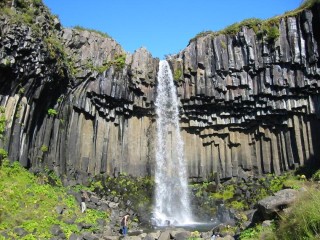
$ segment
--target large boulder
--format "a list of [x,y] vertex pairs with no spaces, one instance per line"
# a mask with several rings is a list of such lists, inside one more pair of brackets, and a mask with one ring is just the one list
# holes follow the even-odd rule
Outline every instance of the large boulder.
[[258,202],[258,212],[263,219],[271,219],[275,217],[275,215],[281,211],[286,208],[295,201],[299,193],[299,191],[294,189],[283,189],[274,194],[274,196],[270,196],[263,199]]

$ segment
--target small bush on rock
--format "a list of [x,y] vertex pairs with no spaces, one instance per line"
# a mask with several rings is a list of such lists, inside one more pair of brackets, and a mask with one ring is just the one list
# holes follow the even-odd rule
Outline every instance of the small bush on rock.
[[312,176],[312,180],[315,181],[320,181],[320,170],[316,171]]
[[239,239],[242,240],[255,240],[259,239],[270,240],[276,240],[274,232],[275,228],[275,226],[274,224],[270,226],[266,227],[265,227],[260,224],[257,225],[251,228],[249,228],[241,232]]

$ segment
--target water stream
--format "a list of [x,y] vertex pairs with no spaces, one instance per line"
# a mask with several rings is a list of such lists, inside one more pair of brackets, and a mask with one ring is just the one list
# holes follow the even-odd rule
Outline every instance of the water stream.
[[171,70],[167,61],[161,60],[159,64],[157,92],[156,102],[157,126],[156,166],[155,171],[155,179],[156,185],[154,211],[154,224],[157,226],[164,226],[169,225],[180,226],[192,223],[192,215],[188,190],[187,171],[183,151],[184,145],[180,134],[179,119],[179,104]]

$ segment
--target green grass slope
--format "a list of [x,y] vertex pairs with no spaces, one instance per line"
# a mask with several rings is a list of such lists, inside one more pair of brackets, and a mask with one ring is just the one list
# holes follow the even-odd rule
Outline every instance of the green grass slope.
[[[109,213],[88,209],[85,213],[81,213],[79,205],[73,196],[67,194],[67,189],[62,187],[61,183],[53,174],[36,176],[26,170],[17,162],[10,164],[8,160],[4,160],[0,168],[0,239],[4,239],[3,235],[13,239],[47,239],[52,237],[51,228],[54,225],[59,225],[68,239],[72,233],[80,233],[77,223],[87,223],[92,224],[92,228],[85,231],[94,231],[96,226],[96,220],[101,219],[107,220]],[[17,236],[16,228],[22,228],[29,233],[24,236]],[[62,214],[58,213],[57,208],[65,208]],[[49,181],[55,185],[55,186],[50,185]]]

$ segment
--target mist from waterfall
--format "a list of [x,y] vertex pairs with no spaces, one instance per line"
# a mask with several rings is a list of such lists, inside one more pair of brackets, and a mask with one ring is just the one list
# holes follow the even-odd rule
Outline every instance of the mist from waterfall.
[[156,186],[155,190],[154,217],[155,225],[159,226],[172,225],[184,225],[192,222],[192,216],[189,197],[187,173],[183,150],[184,146],[180,133],[179,120],[179,105],[175,87],[171,70],[167,61],[161,60],[159,64],[157,92],[156,102],[157,126],[157,138],[156,155],[155,180]]

